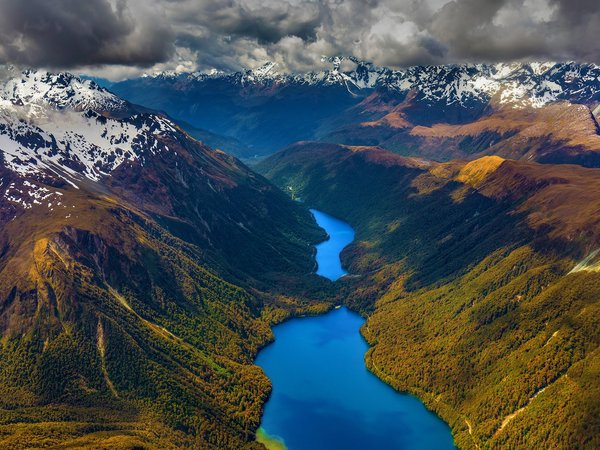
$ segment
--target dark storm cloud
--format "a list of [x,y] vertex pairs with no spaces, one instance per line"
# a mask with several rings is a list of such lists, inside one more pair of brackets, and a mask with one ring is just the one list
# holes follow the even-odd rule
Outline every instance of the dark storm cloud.
[[208,7],[199,10],[195,17],[202,23],[215,31],[225,35],[231,35],[252,38],[256,38],[260,44],[270,44],[275,43],[287,36],[296,36],[306,41],[314,40],[316,36],[316,30],[322,22],[322,7],[316,4],[310,8],[304,6],[294,7],[284,2],[270,6],[268,2],[263,3],[260,8],[250,9],[233,0],[226,2],[216,2]]
[[444,41],[451,50],[450,56],[458,60],[485,61],[497,61],[528,58],[547,59],[570,59],[596,62],[600,61],[600,46],[594,36],[594,30],[600,22],[600,2],[584,0],[461,0],[448,3],[435,13],[427,27],[436,38]]
[[140,67],[152,65],[152,70],[236,69],[256,66],[273,59],[284,69],[306,70],[320,64],[321,55],[348,54],[383,65],[398,66],[427,63],[488,62],[519,59],[600,61],[600,41],[596,37],[600,16],[600,2],[596,0],[0,0],[0,60],[31,65],[104,67],[105,72],[132,74]]
[[78,65],[103,64],[123,64],[150,65],[170,57],[172,49],[172,35],[166,24],[162,24],[144,10],[134,10],[127,2],[121,1],[111,3],[107,0],[0,0],[0,59],[13,63],[31,65],[44,65],[70,67]]

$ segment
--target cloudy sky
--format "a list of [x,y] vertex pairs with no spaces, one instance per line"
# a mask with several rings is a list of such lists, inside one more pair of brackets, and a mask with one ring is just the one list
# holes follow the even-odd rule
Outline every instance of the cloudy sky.
[[350,55],[382,65],[396,67],[418,64],[526,60],[573,60],[600,63],[600,40],[597,36],[600,19],[600,0],[255,0],[0,0],[0,63],[88,72],[112,78],[121,78],[163,70],[187,71],[216,69],[228,71],[259,66],[269,60],[276,61],[283,70],[302,71],[320,67],[320,56]]

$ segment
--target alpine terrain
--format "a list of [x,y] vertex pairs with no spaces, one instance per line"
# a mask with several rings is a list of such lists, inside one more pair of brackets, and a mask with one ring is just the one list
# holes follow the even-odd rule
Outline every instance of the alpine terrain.
[[0,0],[0,450],[76,449],[119,450],[600,450],[600,0]]
[[330,70],[297,74],[278,72],[276,64],[271,62],[258,69],[232,73],[161,73],[111,84],[111,89],[128,100],[166,112],[178,120],[219,135],[235,139],[236,145],[221,140],[215,144],[238,156],[246,158],[268,155],[296,141],[311,140],[352,145],[378,145],[404,155],[419,155],[441,161],[459,158],[475,159],[480,156],[496,154],[504,157],[554,163],[575,163],[593,167],[600,166],[598,128],[600,93],[600,66],[593,64],[563,63],[515,63],[418,66],[397,70],[381,67],[350,57],[336,57],[326,60],[332,65]]
[[[461,449],[508,448],[597,448],[600,434],[599,346],[600,252],[600,67],[594,64],[562,63],[465,64],[387,69],[354,58],[330,58],[331,70],[296,74],[278,72],[275,64],[236,73],[163,73],[113,83],[108,90],[93,80],[35,69],[13,74],[0,91],[0,446],[10,448],[78,447],[91,448],[281,448],[282,443],[259,426],[273,386],[253,361],[259,351],[274,338],[270,326],[293,317],[322,313],[343,304],[367,318],[361,330],[370,347],[364,359],[370,372],[399,391],[412,393],[450,426],[455,444]],[[316,275],[315,244],[328,238],[308,210],[314,207],[348,223],[354,241],[341,252],[343,278],[334,282]]]

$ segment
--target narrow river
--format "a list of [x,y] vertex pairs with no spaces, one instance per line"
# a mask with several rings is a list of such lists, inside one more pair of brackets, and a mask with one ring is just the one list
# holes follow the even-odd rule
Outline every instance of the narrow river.
[[[428,411],[417,398],[397,392],[369,372],[364,365],[364,355],[368,347],[358,330],[365,320],[343,306],[321,316],[294,319],[274,327],[275,342],[261,351],[256,360],[273,383],[272,396],[266,405],[259,433],[259,439],[273,449],[304,450],[416,450],[429,449],[442,450],[455,448],[449,427],[434,414]],[[334,281],[347,273],[342,268],[339,255],[342,249],[354,239],[354,232],[348,224],[316,210],[311,210],[319,225],[327,231],[330,239],[317,246],[317,273]]]

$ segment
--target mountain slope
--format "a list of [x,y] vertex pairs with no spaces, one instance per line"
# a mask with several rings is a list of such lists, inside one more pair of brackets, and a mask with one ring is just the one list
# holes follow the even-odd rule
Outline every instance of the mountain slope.
[[600,287],[596,250],[600,245],[598,221],[600,170],[566,165],[548,165],[486,157],[469,162],[457,161],[441,164],[400,156],[375,147],[352,147],[330,144],[300,143],[266,159],[258,168],[280,186],[290,188],[310,206],[320,207],[349,222],[357,231],[357,241],[344,251],[343,261],[354,276],[346,279],[346,303],[370,315],[362,331],[372,347],[367,354],[367,364],[374,373],[398,389],[413,392],[451,425],[457,444],[462,448],[595,448],[600,425],[598,421],[598,315]]
[[[378,145],[403,155],[424,157],[442,161],[459,158],[475,159],[484,155],[496,155],[516,159],[533,160],[546,163],[572,163],[592,167],[600,166],[600,136],[597,119],[592,112],[595,103],[589,105],[566,102],[552,102],[539,107],[525,106],[517,108],[492,102],[478,115],[468,118],[439,117],[434,113],[423,118],[419,106],[412,96],[399,103],[392,103],[385,106],[376,119],[345,126],[327,136],[323,140],[356,145]],[[355,108],[370,110],[372,103],[378,104],[382,101],[376,95]]]
[[[0,434],[0,446],[16,448],[62,445],[125,448],[262,448],[253,441],[262,408],[271,388],[268,379],[252,362],[255,351],[273,337],[268,325],[296,311],[323,310],[328,305],[311,299],[327,286],[311,273],[314,266],[311,244],[323,237],[309,213],[235,159],[196,142],[165,117],[145,112],[93,84],[68,75],[27,72],[6,84],[0,103]],[[276,278],[278,288],[266,290]]]

